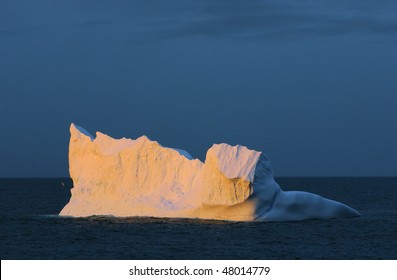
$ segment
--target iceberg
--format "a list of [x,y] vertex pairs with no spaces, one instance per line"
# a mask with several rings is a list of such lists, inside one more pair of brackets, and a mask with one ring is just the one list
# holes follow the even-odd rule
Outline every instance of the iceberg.
[[239,221],[296,221],[317,218],[329,218],[356,217],[360,215],[357,211],[346,205],[311,193],[295,191],[283,191],[273,178],[272,166],[267,158],[261,153],[240,145],[214,144],[207,152],[205,162],[195,159],[186,150],[164,147],[144,136],[134,139],[115,139],[98,131],[95,138],[86,130],[72,123],[70,127],[69,162],[69,169],[73,184],[70,200],[60,213],[61,216],[86,217],[96,215],[108,215],[121,217],[140,216],[209,219]]

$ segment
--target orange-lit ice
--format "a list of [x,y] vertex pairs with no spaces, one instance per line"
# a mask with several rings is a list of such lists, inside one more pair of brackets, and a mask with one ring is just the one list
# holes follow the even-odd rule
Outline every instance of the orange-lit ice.
[[240,221],[273,221],[302,220],[312,218],[330,218],[359,216],[358,212],[344,204],[305,192],[283,192],[274,180],[270,163],[263,154],[240,145],[214,144],[207,152],[205,163],[191,157],[186,151],[163,147],[158,143],[143,136],[135,140],[127,139],[114,139],[97,131],[95,140],[85,129],[72,124],[70,128],[71,135],[69,149],[70,174],[74,184],[70,201],[63,209],[59,215],[82,217],[94,215],[172,217],[231,220]]

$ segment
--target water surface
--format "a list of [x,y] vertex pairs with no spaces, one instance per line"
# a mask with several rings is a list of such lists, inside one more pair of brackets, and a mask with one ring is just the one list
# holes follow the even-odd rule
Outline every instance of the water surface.
[[301,222],[231,222],[184,219],[164,219],[145,217],[118,218],[112,217],[66,218],[56,216],[70,198],[71,179],[65,178],[22,179],[0,179],[0,255],[1,259],[397,259],[397,178],[276,178],[284,190],[300,190],[312,192],[345,203],[359,211],[363,215],[359,218],[320,220],[309,220]]

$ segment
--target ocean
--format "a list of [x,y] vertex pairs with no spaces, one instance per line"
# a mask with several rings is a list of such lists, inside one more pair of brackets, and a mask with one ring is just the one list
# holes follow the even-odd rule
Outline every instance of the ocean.
[[283,178],[275,178],[283,190],[299,190],[311,192],[342,202],[356,209],[363,215],[359,218],[341,219],[309,220],[298,222],[236,222],[184,219],[91,217],[87,218],[65,218],[56,216],[70,198],[70,188],[73,182],[68,178],[0,179],[0,259],[7,259],[283,259],[397,259],[397,177],[307,178]]

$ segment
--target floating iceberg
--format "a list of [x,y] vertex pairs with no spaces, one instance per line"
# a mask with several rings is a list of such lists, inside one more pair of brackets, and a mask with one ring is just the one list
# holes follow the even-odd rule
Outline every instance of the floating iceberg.
[[130,216],[175,217],[243,221],[293,221],[317,218],[355,217],[360,215],[357,211],[341,203],[310,193],[294,191],[282,191],[274,179],[271,164],[261,152],[251,150],[244,146],[231,146],[227,144],[215,144],[207,151],[205,163],[193,158],[187,151],[164,147],[144,136],[134,140],[124,138],[116,139],[99,132],[93,137],[85,129],[73,124],[70,128],[69,163],[74,186],[71,190],[71,199],[59,215],[81,217],[96,215]]

